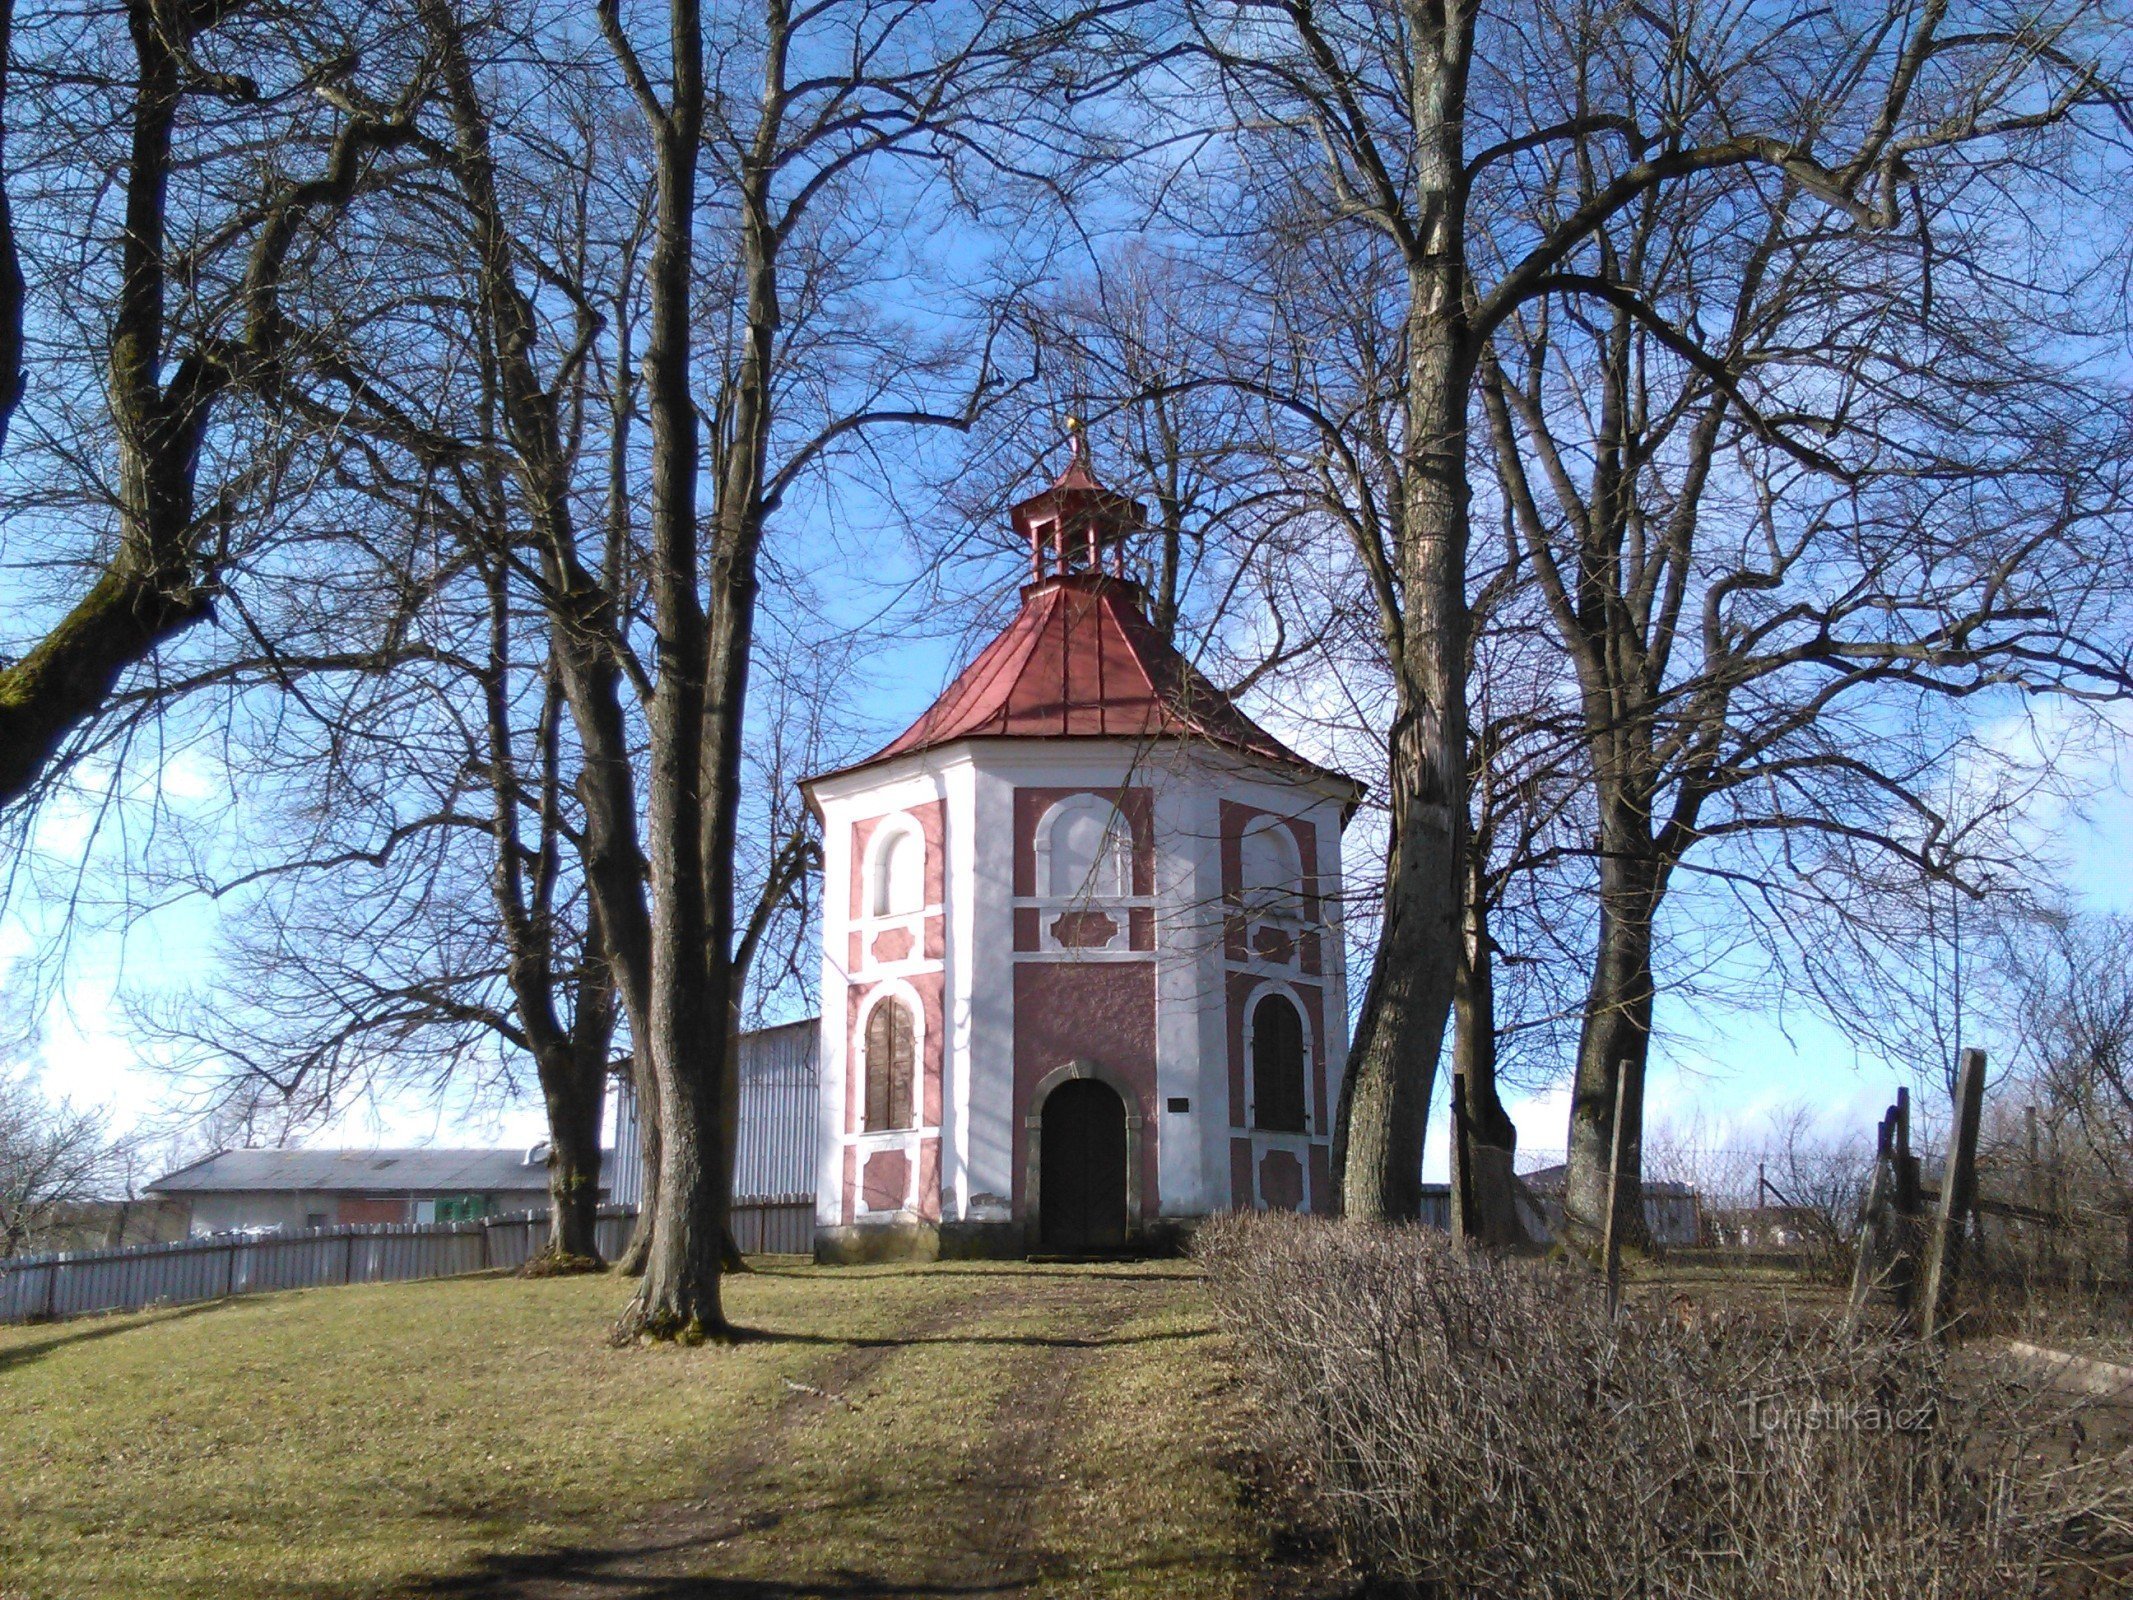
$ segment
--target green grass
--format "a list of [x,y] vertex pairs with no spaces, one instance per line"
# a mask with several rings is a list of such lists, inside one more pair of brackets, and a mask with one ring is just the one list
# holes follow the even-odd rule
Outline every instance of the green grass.
[[[703,1495],[752,1531],[689,1557],[728,1576],[790,1576],[799,1561],[896,1583],[949,1569],[979,1573],[999,1550],[1046,1574],[1041,1593],[1232,1595],[1263,1554],[1218,1458],[1221,1376],[1198,1283],[1176,1267],[1124,1278],[1069,1268],[819,1269],[788,1265],[730,1281],[728,1310],[740,1323],[789,1337],[726,1348],[613,1350],[603,1338],[625,1290],[614,1278],[480,1279],[301,1292],[178,1311],[0,1331],[0,1597],[371,1595],[474,1568],[492,1556],[625,1541],[631,1519]],[[1036,1437],[1024,1414],[1042,1399],[1054,1421]],[[1044,1480],[1018,1501],[1001,1486],[1016,1476]],[[793,1382],[837,1390],[836,1402],[805,1395]]]

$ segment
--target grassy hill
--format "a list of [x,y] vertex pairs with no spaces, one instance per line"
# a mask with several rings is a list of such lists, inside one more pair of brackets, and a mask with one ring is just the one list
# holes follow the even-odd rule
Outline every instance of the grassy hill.
[[603,1338],[625,1289],[613,1279],[475,1279],[313,1291],[57,1326],[0,1329],[0,1596],[191,1596],[650,1593],[678,1578],[776,1584],[775,1593],[831,1592],[924,1593],[1235,1595],[1267,1590],[1266,1552],[1226,1467],[1234,1405],[1198,1283],[1188,1268],[946,1265],[920,1269],[824,1269],[776,1264],[731,1283],[731,1314],[768,1336],[733,1348],[614,1350]]

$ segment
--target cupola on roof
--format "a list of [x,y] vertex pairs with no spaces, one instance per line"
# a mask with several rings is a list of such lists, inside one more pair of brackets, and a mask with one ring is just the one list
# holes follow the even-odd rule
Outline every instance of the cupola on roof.
[[[1304,759],[1261,728],[1185,659],[1147,618],[1143,586],[1124,576],[1124,540],[1141,526],[1141,505],[1103,485],[1092,472],[1080,428],[1074,427],[1069,465],[1051,487],[1011,508],[1014,526],[1031,542],[1033,580],[1022,587],[1020,610],[921,717],[889,744],[843,772],[973,738],[1202,740],[1312,776],[1359,784]],[[1113,555],[1111,572],[1102,570],[1106,551]]]

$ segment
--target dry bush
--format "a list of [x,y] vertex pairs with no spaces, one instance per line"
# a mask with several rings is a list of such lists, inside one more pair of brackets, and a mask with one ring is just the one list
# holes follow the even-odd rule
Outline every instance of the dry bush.
[[[1637,1302],[1610,1320],[1599,1288],[1585,1275],[1503,1259],[1462,1260],[1440,1236],[1418,1230],[1374,1231],[1306,1218],[1229,1218],[1203,1228],[1195,1244],[1276,1440],[1352,1560],[1392,1592],[1432,1596],[1769,1600],[2018,1597],[2089,1593],[2097,1560],[2133,1574],[2133,1477],[2127,1463],[2064,1449],[2065,1405],[1982,1383],[1954,1385],[1939,1351],[1821,1319]],[[2061,1441],[2051,1467],[2035,1459],[2049,1437]]]
[[1973,1220],[1958,1301],[1959,1311],[1980,1330],[2012,1334],[2044,1342],[2096,1346],[2098,1353],[2133,1359],[2133,1209],[2115,1175],[2079,1148],[2052,1140],[2041,1145],[2004,1137],[1987,1140],[1979,1155],[1978,1187],[1986,1201],[2012,1202],[2020,1211],[1988,1211]]

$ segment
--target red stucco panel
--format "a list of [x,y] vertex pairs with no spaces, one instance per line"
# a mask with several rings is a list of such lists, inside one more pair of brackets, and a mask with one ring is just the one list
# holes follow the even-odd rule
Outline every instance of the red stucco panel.
[[1231,1205],[1234,1210],[1251,1210],[1255,1204],[1252,1180],[1252,1156],[1251,1143],[1248,1137],[1234,1137],[1231,1141]]
[[877,817],[855,819],[851,825],[848,858],[848,917],[855,923],[865,915],[864,885],[866,852],[873,833],[882,819]]
[[918,1184],[915,1200],[916,1211],[923,1220],[938,1223],[941,1214],[940,1175],[940,1141],[936,1136],[920,1140]]
[[1014,1210],[1021,1216],[1028,1137],[1024,1124],[1034,1087],[1047,1073],[1076,1059],[1092,1059],[1131,1088],[1141,1120],[1140,1145],[1143,1215],[1152,1219],[1159,1211],[1157,1140],[1155,968],[1153,962],[1047,962],[1020,962],[1014,968]]
[[1287,1211],[1302,1210],[1304,1202],[1304,1173],[1302,1165],[1291,1151],[1273,1148],[1261,1157],[1259,1189],[1268,1209]]
[[864,1209],[871,1212],[892,1211],[903,1207],[909,1190],[910,1158],[903,1149],[876,1150],[868,1156],[864,1164],[861,1196]]
[[1248,1114],[1245,1047],[1247,1003],[1259,980],[1248,973],[1232,972],[1226,975],[1226,1004],[1227,1078],[1229,1093],[1229,1125],[1233,1128],[1246,1127]]

